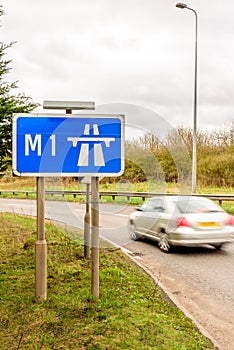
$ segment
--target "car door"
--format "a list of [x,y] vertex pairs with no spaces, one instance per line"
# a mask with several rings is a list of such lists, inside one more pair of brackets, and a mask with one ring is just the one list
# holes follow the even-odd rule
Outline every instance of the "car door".
[[141,207],[142,210],[136,221],[137,230],[147,236],[156,236],[156,234],[158,223],[162,215],[163,209],[164,211],[162,199],[158,198],[155,198],[150,200]]

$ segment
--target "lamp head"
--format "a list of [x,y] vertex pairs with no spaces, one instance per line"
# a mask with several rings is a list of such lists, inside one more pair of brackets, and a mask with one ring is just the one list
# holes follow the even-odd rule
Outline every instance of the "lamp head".
[[178,3],[177,2],[176,7],[182,9],[187,8],[187,5],[183,3]]

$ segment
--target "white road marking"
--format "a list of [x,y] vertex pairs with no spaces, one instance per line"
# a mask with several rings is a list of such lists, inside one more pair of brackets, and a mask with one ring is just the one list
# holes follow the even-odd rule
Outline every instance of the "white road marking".
[[[104,212],[100,211],[100,214],[103,215],[110,215],[122,217],[127,217],[130,215],[124,214],[117,214],[108,212]],[[85,210],[83,209],[74,209],[75,212],[80,212],[85,213]]]

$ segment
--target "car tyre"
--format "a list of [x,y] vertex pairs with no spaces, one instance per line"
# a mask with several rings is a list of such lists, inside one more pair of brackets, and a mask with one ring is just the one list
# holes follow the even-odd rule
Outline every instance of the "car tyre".
[[139,239],[140,238],[139,234],[137,234],[135,226],[133,222],[130,222],[128,226],[128,232],[131,239],[135,241]]
[[169,253],[171,250],[171,245],[169,244],[168,237],[167,233],[164,231],[163,230],[160,234],[159,240],[158,243],[159,249],[165,253]]

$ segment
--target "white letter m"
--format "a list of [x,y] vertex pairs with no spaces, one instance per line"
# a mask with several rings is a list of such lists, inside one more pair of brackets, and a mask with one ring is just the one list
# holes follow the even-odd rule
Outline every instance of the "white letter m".
[[37,155],[40,156],[41,156],[41,136],[40,134],[36,134],[33,142],[32,137],[32,135],[30,134],[25,134],[25,156],[29,156],[29,149],[31,148],[32,151],[35,151],[37,146]]

